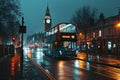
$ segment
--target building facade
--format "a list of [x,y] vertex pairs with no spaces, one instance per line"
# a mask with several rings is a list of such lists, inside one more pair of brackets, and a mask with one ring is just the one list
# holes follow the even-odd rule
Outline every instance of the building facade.
[[[82,30],[82,29],[78,31],[77,35],[79,36],[78,39],[79,50],[80,49],[82,51],[86,50],[89,51],[96,53],[114,54],[119,55],[120,55],[120,23],[119,25],[120,19],[120,11],[119,14],[115,16],[107,17],[109,18],[104,19],[104,17],[100,17],[98,22],[95,23],[95,26],[87,28],[86,30]],[[86,31],[86,34],[83,32]]]

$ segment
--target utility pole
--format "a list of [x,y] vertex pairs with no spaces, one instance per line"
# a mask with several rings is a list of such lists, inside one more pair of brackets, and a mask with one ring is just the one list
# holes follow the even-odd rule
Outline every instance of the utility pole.
[[23,42],[24,38],[23,40],[24,34],[25,32],[26,34],[26,26],[24,26],[24,17],[22,17],[22,24],[23,25],[19,26],[19,31],[21,34],[21,50],[20,61],[20,65],[21,75],[21,79],[23,75]]

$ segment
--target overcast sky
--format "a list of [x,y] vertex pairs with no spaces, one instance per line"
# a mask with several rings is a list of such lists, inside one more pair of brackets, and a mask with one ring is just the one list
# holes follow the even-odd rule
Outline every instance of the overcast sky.
[[43,20],[45,13],[47,5],[49,6],[50,12],[52,19],[53,23],[52,21],[52,26],[53,26],[60,22],[68,22],[77,9],[85,5],[89,5],[91,7],[98,9],[98,12],[101,13],[101,12],[105,14],[106,17],[111,16],[118,14],[118,7],[120,7],[120,0],[21,0],[21,10],[25,19],[25,23],[27,27],[27,35],[29,35],[40,32],[43,32]]

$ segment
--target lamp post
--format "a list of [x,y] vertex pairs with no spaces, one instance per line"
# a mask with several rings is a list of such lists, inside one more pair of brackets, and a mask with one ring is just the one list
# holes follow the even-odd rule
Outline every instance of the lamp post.
[[80,39],[80,52],[81,50],[81,39],[82,33],[80,31],[79,35]]
[[21,34],[21,49],[20,62],[21,60],[20,64],[22,65],[20,65],[21,69],[21,79],[23,75],[23,37],[24,35],[22,34],[26,33],[26,26],[24,26],[24,17],[22,17],[22,24],[23,25],[19,26],[19,31]]

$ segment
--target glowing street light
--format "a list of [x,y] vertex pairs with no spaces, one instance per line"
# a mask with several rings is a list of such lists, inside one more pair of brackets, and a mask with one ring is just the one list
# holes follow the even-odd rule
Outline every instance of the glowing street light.
[[82,33],[80,31],[79,35],[82,36]]
[[120,22],[118,23],[117,23],[116,27],[120,28]]

